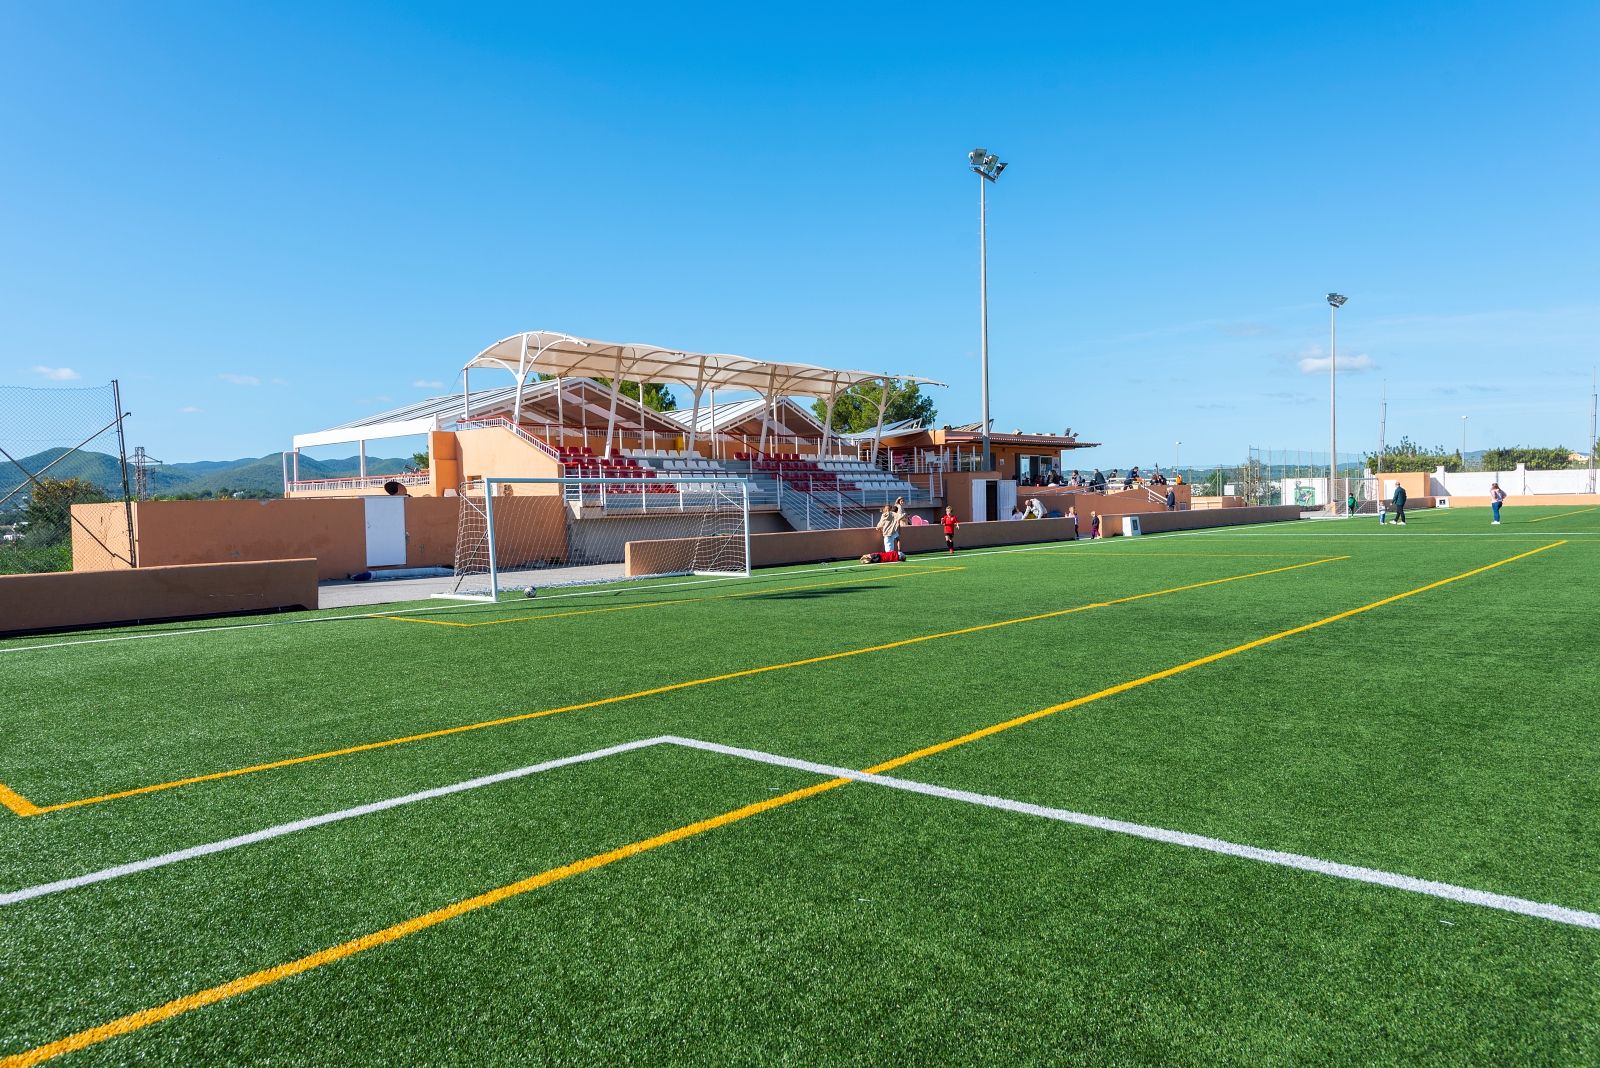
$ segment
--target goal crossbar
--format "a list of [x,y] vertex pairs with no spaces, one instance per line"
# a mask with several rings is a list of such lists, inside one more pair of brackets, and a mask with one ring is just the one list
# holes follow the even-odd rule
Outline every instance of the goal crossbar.
[[[745,479],[675,472],[662,476],[486,477],[462,488],[454,589],[437,597],[494,602],[507,588],[522,588],[530,597],[538,587],[597,584],[635,578],[687,575],[746,577],[750,574],[749,487]],[[630,575],[622,573],[630,542],[661,542]]]

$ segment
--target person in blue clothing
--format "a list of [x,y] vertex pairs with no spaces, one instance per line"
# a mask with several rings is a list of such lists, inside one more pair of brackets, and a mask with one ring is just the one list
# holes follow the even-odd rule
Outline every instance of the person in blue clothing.
[[1506,499],[1507,495],[1497,482],[1492,484],[1491,493],[1492,515],[1492,525],[1500,525],[1500,519],[1502,503]]
[[1399,525],[1405,525],[1405,505],[1407,498],[1406,490],[1403,485],[1397,484],[1393,495],[1392,502],[1394,506],[1395,514],[1394,522]]

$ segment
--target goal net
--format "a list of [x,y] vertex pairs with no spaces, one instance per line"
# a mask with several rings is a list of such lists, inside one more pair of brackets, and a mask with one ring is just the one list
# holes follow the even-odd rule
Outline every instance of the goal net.
[[745,577],[749,574],[749,507],[747,482],[732,478],[507,478],[487,478],[462,488],[453,590],[444,597],[495,601],[504,593],[529,593],[551,587],[597,584],[674,575]]

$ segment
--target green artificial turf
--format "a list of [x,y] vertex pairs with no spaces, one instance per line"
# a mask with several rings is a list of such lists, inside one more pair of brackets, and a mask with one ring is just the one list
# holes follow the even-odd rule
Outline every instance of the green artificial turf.
[[[20,818],[0,810],[0,892],[639,738],[676,734],[837,766],[861,768],[1554,544],[1533,556],[904,764],[906,778],[1600,912],[1600,746],[1593,664],[1600,511],[1515,507],[1492,528],[1485,511],[1421,512],[1402,530],[1361,518],[916,558],[904,565],[762,572],[751,579],[467,605],[317,613],[31,638],[0,643],[0,781],[40,806],[680,684],[691,685],[567,712]],[[1594,1062],[1600,1059],[1600,932],[951,801],[851,783],[531,891],[363,953],[71,1053],[63,1063],[623,1063]],[[677,748],[650,748],[390,810],[0,909],[0,1058],[415,917],[536,874],[824,781],[812,773]],[[853,654],[720,680],[714,677],[843,653]]]

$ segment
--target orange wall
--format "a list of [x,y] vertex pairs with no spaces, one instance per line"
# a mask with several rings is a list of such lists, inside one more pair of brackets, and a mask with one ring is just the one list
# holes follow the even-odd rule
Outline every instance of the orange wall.
[[77,571],[108,570],[126,568],[129,558],[127,514],[124,503],[116,502],[72,506],[71,541],[72,570]]
[[[751,535],[751,565],[756,568],[851,559],[883,547],[874,527]],[[1073,525],[1064,519],[964,523],[957,529],[957,548],[970,548],[1034,543],[1071,539]],[[1149,513],[1141,516],[1141,525],[1148,533],[1299,519],[1298,507],[1273,507]],[[685,557],[681,540],[633,541],[627,544],[627,575],[649,574]],[[944,546],[942,528],[936,524],[902,527],[902,546],[912,554],[941,552]],[[1120,515],[1103,517],[1107,533],[1120,533]],[[1087,517],[1078,524],[1082,536],[1088,538]]]
[[503,427],[482,428],[455,432],[460,466],[460,481],[470,481],[486,477],[554,477],[561,474],[556,460]]
[[[365,504],[359,497],[337,498],[296,498],[280,500],[146,501],[133,505],[140,568],[224,562],[316,558],[319,579],[343,578],[366,569]],[[459,497],[406,497],[407,567],[453,566],[461,502]],[[115,507],[120,515],[120,505],[76,505],[73,510]]]
[[287,608],[317,608],[316,562],[305,558],[261,562],[142,568],[137,570],[70,572],[30,575],[0,576],[0,633],[49,630],[92,625],[231,614]]
[[[1518,506],[1555,506],[1588,507],[1600,506],[1600,495],[1592,494],[1531,494],[1512,496],[1503,504],[1503,508],[1507,513]],[[1487,509],[1492,501],[1486,496],[1461,496],[1451,495],[1449,499],[1451,508],[1478,507]]]
[[[1234,508],[1194,509],[1184,511],[1139,513],[1142,532],[1148,534],[1215,527],[1299,520],[1301,510],[1295,505]],[[1123,511],[1108,515],[1102,514],[1102,536],[1121,536]]]

